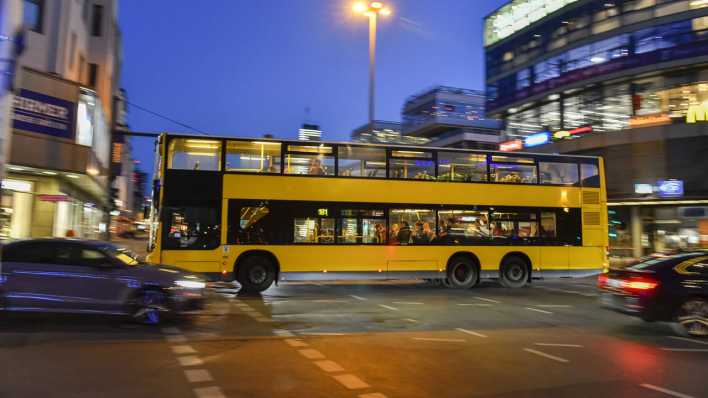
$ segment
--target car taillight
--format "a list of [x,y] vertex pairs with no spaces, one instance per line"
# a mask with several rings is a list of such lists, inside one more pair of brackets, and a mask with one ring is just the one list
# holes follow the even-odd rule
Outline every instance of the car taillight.
[[597,284],[598,288],[603,288],[607,285],[608,275],[605,273],[603,273],[598,276]]
[[622,281],[622,289],[627,292],[636,294],[649,293],[655,290],[659,286],[659,282],[651,278],[645,277],[636,277],[628,280]]

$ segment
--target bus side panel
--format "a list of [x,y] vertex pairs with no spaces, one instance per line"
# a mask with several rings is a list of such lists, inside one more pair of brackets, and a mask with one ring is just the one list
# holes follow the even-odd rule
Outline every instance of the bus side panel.
[[220,273],[222,270],[220,261],[221,257],[221,247],[213,250],[162,250],[161,255],[162,263],[176,266],[193,272],[204,273]]
[[604,247],[597,246],[595,247],[589,247],[570,247],[570,258],[569,269],[572,277],[579,271],[583,271],[582,272],[595,270],[595,271],[600,272],[604,266],[605,260],[605,251]]

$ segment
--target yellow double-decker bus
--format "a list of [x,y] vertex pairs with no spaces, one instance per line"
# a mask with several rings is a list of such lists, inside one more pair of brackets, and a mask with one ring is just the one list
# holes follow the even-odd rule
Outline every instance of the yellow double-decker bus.
[[413,278],[440,280],[452,288],[471,288],[483,278],[496,278],[506,287],[522,287],[534,278],[568,277],[598,273],[605,266],[608,235],[603,163],[601,158],[420,147],[202,137],[165,134],[158,138],[153,189],[149,262],[170,264],[215,277],[237,280],[248,291],[263,291],[276,281],[358,279],[390,279]]

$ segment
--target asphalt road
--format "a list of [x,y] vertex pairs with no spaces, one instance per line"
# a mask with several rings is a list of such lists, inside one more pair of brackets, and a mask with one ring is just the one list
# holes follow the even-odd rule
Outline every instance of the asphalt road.
[[130,324],[119,319],[57,316],[3,315],[0,319],[0,397],[251,397],[356,397],[361,398],[478,397],[708,397],[708,341],[677,338],[667,324],[651,324],[598,307],[594,280],[537,281],[530,287],[517,290],[504,289],[492,282],[464,291],[407,282],[367,284],[292,283],[270,289],[260,296],[217,295],[203,314],[154,328]]

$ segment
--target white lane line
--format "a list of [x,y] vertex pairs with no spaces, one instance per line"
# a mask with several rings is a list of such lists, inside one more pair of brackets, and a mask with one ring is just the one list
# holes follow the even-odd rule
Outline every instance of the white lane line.
[[496,300],[480,297],[475,296],[474,298],[478,300],[484,301],[497,304],[500,304],[501,302]]
[[708,341],[699,341],[692,339],[683,337],[673,336],[667,336],[667,337],[678,340],[690,342],[703,345],[708,345]]
[[176,346],[171,347],[174,354],[180,355],[189,354],[193,354],[197,352],[194,348],[188,345],[180,345]]
[[193,389],[195,395],[199,398],[226,398],[219,387],[203,387],[201,388],[197,388]]
[[314,363],[321,369],[326,372],[342,372],[346,370],[342,367],[342,366],[335,362],[330,360],[321,360],[319,361],[315,361]]
[[350,302],[348,300],[332,299],[315,299],[317,300],[312,300],[313,303],[346,303]]
[[708,349],[701,349],[683,348],[660,348],[665,351],[680,352],[708,352]]
[[359,296],[355,295],[351,295],[349,296],[357,300],[364,301],[368,300],[369,299]]
[[559,357],[555,356],[539,351],[527,348],[524,348],[523,350],[530,353],[550,359],[558,362],[565,363],[569,362],[569,360]]
[[492,306],[492,304],[486,303],[459,303],[456,305],[461,306],[469,306],[484,307],[488,307]]
[[284,341],[289,345],[292,347],[308,347],[309,345],[303,341],[298,339],[285,339]]
[[162,332],[166,334],[181,334],[181,330],[175,327],[164,327],[166,328],[162,328]]
[[645,384],[640,384],[641,387],[663,393],[667,395],[668,395],[680,398],[693,398],[692,396],[684,394],[674,391],[660,387],[651,384],[643,383]]
[[414,337],[413,340],[420,341],[441,342],[448,342],[463,343],[467,341],[464,339],[457,339],[437,338],[424,338]]
[[347,335],[346,333],[332,332],[303,332],[300,334],[304,335],[319,336],[340,336]]
[[578,348],[583,348],[583,346],[582,345],[574,344],[554,343],[534,343],[534,345],[539,346],[558,347]]
[[320,351],[313,349],[303,349],[297,351],[303,356],[308,359],[325,359],[325,357]]
[[187,379],[190,383],[198,383],[202,382],[213,381],[212,377],[208,371],[203,369],[191,369],[189,370],[185,370],[184,372]]
[[294,335],[293,333],[287,330],[279,329],[275,329],[274,328],[273,333],[279,336],[286,337],[293,337]]
[[402,320],[412,323],[418,323],[418,321],[414,319],[410,318],[405,318]]
[[390,306],[382,304],[379,304],[379,306],[384,308],[387,309],[394,311],[398,311],[398,308],[397,308]]
[[549,311],[537,309],[529,307],[525,307],[525,309],[532,311],[533,311],[546,314],[552,314],[554,313]]
[[190,366],[195,366],[202,365],[204,364],[203,360],[198,357],[194,355],[189,355],[191,356],[185,356],[177,357],[178,360],[181,366],[185,367]]
[[534,305],[535,307],[548,308],[571,308],[574,306],[570,305],[551,304],[537,304],[539,305]]
[[486,335],[473,331],[461,328],[456,328],[457,331],[478,337],[484,338],[488,337]]
[[368,388],[371,386],[356,376],[352,374],[345,374],[343,375],[333,376],[335,380],[336,380],[346,388],[349,389],[361,389]]
[[186,337],[183,335],[169,335],[165,336],[167,341],[171,343],[183,343],[187,341]]
[[362,394],[358,395],[358,398],[387,398],[387,396],[381,393],[368,393],[366,394]]
[[395,301],[397,302],[393,302],[393,304],[402,305],[424,305],[424,303],[420,302],[403,302]]

